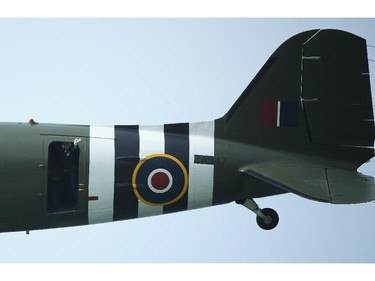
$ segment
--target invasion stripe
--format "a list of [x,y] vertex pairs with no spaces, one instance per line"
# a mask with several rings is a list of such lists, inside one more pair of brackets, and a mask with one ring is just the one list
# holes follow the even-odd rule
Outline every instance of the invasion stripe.
[[89,198],[98,198],[98,200],[88,201],[88,214],[89,224],[108,222],[113,221],[113,203],[114,193],[113,189],[114,177],[114,126],[102,127],[90,126],[90,152],[89,175]]
[[135,168],[139,161],[139,151],[140,147],[139,132],[139,126],[135,125],[136,126],[115,126],[115,175],[114,198],[114,208],[113,221],[135,218],[138,218],[138,199],[135,195],[131,184],[132,180],[132,175]]
[[[155,154],[164,154],[165,149],[164,130],[164,125],[157,125],[155,126],[139,126],[140,147],[139,151],[139,155],[140,159],[143,159],[150,155]],[[143,217],[163,214],[163,206],[151,206],[139,201],[138,208],[138,217]]]
[[193,209],[203,207],[211,206],[213,198],[214,176],[214,165],[208,165],[205,163],[194,163],[195,155],[203,155],[206,157],[214,157],[214,121],[210,122],[191,123],[189,127],[190,135],[190,144],[189,179],[188,202],[188,209]]
[[[165,153],[173,156],[180,160],[185,167],[189,175],[189,123],[181,123],[179,124],[168,124],[164,125],[165,147]],[[188,193],[186,192],[178,201],[169,205],[164,206],[163,213],[170,213],[185,210],[187,209],[188,201]]]

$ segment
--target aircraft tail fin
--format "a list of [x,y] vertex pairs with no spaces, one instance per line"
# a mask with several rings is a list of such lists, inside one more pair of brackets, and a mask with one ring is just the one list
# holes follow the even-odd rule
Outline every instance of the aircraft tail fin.
[[374,138],[375,134],[369,75],[366,40],[347,32],[336,30],[311,30],[299,34],[291,38],[281,45],[271,56],[240,97],[224,117],[218,120],[218,137],[238,142],[264,146],[277,149],[325,157],[342,163],[343,168],[356,169],[374,156]]

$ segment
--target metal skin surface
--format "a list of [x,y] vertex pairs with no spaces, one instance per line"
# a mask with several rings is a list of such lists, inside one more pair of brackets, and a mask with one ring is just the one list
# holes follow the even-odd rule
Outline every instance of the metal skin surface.
[[88,165],[88,147],[87,145],[89,126],[56,125],[41,124],[31,126],[26,123],[7,123],[0,125],[0,144],[2,148],[0,152],[1,165],[0,176],[0,187],[1,191],[0,202],[0,231],[12,231],[51,228],[64,226],[85,224],[87,221],[87,200],[83,200],[87,195],[87,189],[79,194],[80,203],[79,210],[75,212],[63,212],[55,214],[47,213],[47,179],[48,147],[50,143],[57,140],[62,141],[72,141],[78,136],[83,138],[83,142],[81,145],[82,156],[80,159],[81,182],[87,185]]
[[[211,206],[235,201],[251,209],[265,225],[266,230],[277,226],[268,223],[269,219],[251,199],[292,192],[309,199],[336,204],[360,203],[375,200],[375,183],[373,178],[356,172],[358,167],[374,156],[374,125],[367,58],[366,41],[352,34],[335,30],[310,30],[297,35],[288,40],[276,50],[225,116],[211,122],[168,124],[155,126],[122,125],[106,127],[28,123],[0,123],[0,232],[33,230],[91,224],[137,218]],[[68,158],[79,152],[73,169],[61,168],[61,157],[65,142],[71,145],[71,152],[64,151]],[[74,178],[75,193],[66,190],[72,178],[66,176],[71,170],[78,171],[78,179]],[[273,214],[274,210],[267,209],[267,213]]]

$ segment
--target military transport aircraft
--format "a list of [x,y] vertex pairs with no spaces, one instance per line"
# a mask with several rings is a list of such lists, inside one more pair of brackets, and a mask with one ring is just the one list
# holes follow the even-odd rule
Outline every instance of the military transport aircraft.
[[366,40],[357,36],[340,30],[311,30],[296,35],[285,42],[274,52],[236,102],[223,117],[209,122],[168,124],[158,126],[130,125],[101,126],[40,124],[31,119],[28,123],[0,123],[1,164],[0,177],[0,232],[25,231],[100,223],[164,214],[227,203],[234,201],[255,212],[258,225],[265,230],[273,229],[279,222],[278,214],[271,208],[261,209],[253,199],[292,192],[308,199],[337,204],[363,203],[375,200],[375,182],[373,178],[357,172],[357,168],[374,156],[374,121],[370,87]]

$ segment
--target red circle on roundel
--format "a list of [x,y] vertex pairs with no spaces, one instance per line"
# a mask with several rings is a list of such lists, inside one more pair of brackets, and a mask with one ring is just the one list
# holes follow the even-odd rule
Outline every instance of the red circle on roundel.
[[162,172],[157,172],[152,176],[151,181],[152,187],[158,190],[162,190],[168,187],[170,181],[168,175]]

